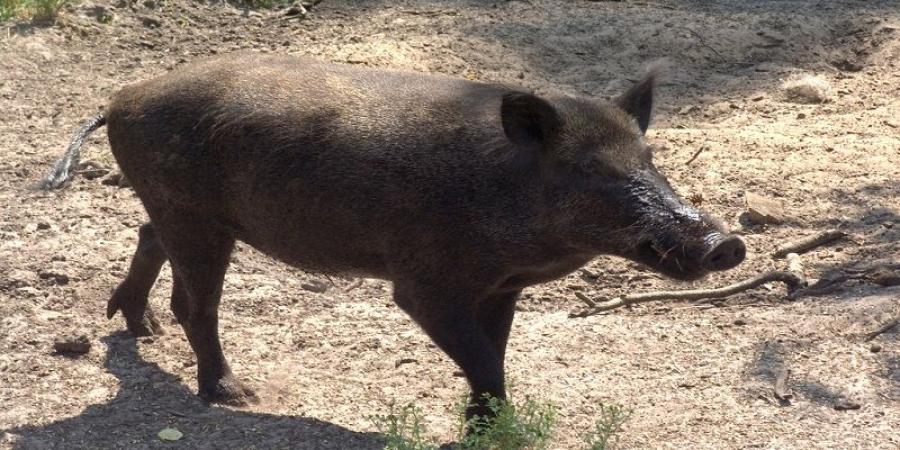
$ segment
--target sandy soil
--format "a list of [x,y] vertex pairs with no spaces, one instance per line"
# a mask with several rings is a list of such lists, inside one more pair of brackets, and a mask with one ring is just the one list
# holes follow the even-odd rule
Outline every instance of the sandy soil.
[[[808,277],[900,259],[900,13],[894,1],[660,1],[656,2],[522,1],[323,1],[304,20],[288,19],[278,12],[241,11],[225,4],[201,4],[180,0],[123,1],[70,6],[54,26],[6,22],[0,34],[0,449],[247,448],[374,449],[383,447],[368,416],[409,401],[422,408],[431,434],[438,443],[453,439],[456,404],[466,387],[453,366],[390,301],[390,284],[377,280],[332,279],[288,268],[244,246],[239,247],[225,285],[223,341],[237,374],[257,389],[263,403],[249,408],[208,407],[195,397],[194,357],[166,307],[171,278],[166,268],[150,300],[165,316],[167,335],[136,340],[124,332],[121,317],[108,322],[103,315],[109,292],[124,275],[144,213],[131,190],[81,177],[59,194],[25,191],[63,150],[72,132],[123,85],[157,75],[195,58],[240,49],[318,56],[328,60],[423,71],[598,97],[616,95],[652,60],[666,56],[671,65],[650,139],[657,149],[657,160],[678,190],[721,218],[745,237],[751,253],[740,269],[698,282],[695,286],[716,286],[786,264],[769,256],[782,243],[829,228],[845,230],[850,238],[802,256]],[[553,401],[561,410],[554,448],[574,449],[595,418],[600,402],[622,404],[634,411],[620,438],[621,449],[900,449],[900,331],[895,328],[866,343],[863,336],[900,312],[900,289],[854,278],[827,295],[788,300],[779,284],[732,297],[720,307],[702,309],[683,303],[654,303],[582,319],[567,318],[583,306],[573,291],[597,298],[680,286],[622,260],[602,257],[588,265],[596,280],[580,273],[526,291],[513,329],[507,365],[517,393]],[[788,219],[783,225],[752,226],[742,218],[746,191],[781,200]],[[830,84],[826,103],[805,104],[787,99],[782,82],[813,74]],[[53,341],[69,333],[86,334],[94,346],[78,358],[54,354]],[[103,131],[92,136],[83,158],[115,171]],[[781,406],[771,393],[775,378],[785,368],[791,369],[792,404]],[[177,444],[163,443],[155,434],[170,425],[185,433]],[[857,402],[859,410],[838,411],[835,404]],[[304,289],[311,282],[323,282],[326,292]]]

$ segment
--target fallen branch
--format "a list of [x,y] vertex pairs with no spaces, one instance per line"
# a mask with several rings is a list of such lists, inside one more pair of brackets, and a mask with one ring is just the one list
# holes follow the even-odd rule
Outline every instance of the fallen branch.
[[695,300],[695,305],[704,304],[742,292],[772,281],[779,281],[786,284],[790,293],[804,286],[806,282],[803,277],[795,273],[784,271],[770,271],[743,281],[719,288],[695,290],[663,291],[625,295],[604,303],[600,303],[593,307],[577,313],[571,313],[569,317],[585,317],[608,311],[622,307],[645,302],[661,300]]
[[880,335],[886,332],[892,328],[900,324],[900,318],[896,318],[887,322],[874,331],[866,335],[865,341],[867,342],[871,341]]
[[595,302],[586,295],[583,293],[576,291],[575,292],[575,296],[581,300],[591,308],[596,307],[596,302]]
[[828,230],[819,234],[809,236],[787,244],[779,248],[773,253],[773,257],[778,259],[786,257],[789,253],[803,253],[833,241],[847,236],[847,233],[837,230]]

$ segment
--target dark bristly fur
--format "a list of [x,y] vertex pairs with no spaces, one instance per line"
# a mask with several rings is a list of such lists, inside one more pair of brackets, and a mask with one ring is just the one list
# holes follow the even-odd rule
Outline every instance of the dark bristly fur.
[[[743,259],[744,245],[707,216],[681,200],[654,166],[642,136],[649,123],[656,75],[653,71],[614,103],[569,97],[541,97],[506,87],[438,76],[370,69],[297,58],[243,54],[201,62],[120,91],[105,112],[112,151],[151,219],[142,227],[131,268],[108,303],[109,317],[121,310],[135,335],[161,332],[146,299],[164,261],[171,262],[173,277],[171,306],[197,356],[199,394],[210,401],[241,403],[253,398],[253,392],[232,375],[219,343],[217,309],[233,243],[238,239],[293,266],[333,273],[354,273],[393,281],[395,302],[461,367],[472,389],[473,403],[467,414],[488,414],[482,396],[504,397],[504,355],[517,297],[523,288],[567,275],[601,253],[632,259],[678,279],[696,279],[709,271],[730,269]],[[103,116],[85,125],[46,184],[50,188],[64,183],[85,135],[103,123]]]

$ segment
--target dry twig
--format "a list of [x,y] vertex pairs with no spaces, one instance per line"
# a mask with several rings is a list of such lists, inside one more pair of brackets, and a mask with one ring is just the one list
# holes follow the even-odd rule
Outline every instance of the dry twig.
[[581,300],[591,308],[596,307],[596,303],[586,295],[585,294],[581,292],[575,291],[575,296]]
[[896,318],[889,321],[882,325],[877,329],[867,335],[865,339],[866,342],[872,341],[874,339],[878,336],[886,332],[892,328],[900,324],[900,318]]
[[706,149],[706,145],[702,145],[694,152],[690,159],[685,162],[685,165],[689,165]]
[[837,230],[827,230],[827,231],[814,235],[803,238],[785,245],[777,249],[773,254],[773,258],[784,258],[790,253],[803,253],[833,241],[847,236],[847,233]]
[[804,286],[806,282],[804,278],[794,273],[783,271],[770,271],[743,281],[719,288],[694,290],[664,291],[626,295],[601,304],[583,311],[570,314],[570,317],[586,317],[630,305],[659,300],[695,300],[696,305],[708,303],[723,298],[757,287],[767,282],[778,281],[785,283],[788,287],[788,292],[792,292]]

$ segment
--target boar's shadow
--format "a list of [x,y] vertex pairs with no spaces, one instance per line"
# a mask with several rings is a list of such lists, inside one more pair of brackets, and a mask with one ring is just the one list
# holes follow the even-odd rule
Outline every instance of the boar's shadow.
[[[156,434],[165,427],[175,427],[185,435],[175,443],[177,448],[209,449],[269,449],[280,448],[303,449],[384,449],[385,442],[378,434],[356,432],[334,424],[308,417],[276,415],[208,406],[184,385],[179,378],[162,370],[157,364],[145,361],[138,354],[135,339],[126,332],[118,332],[101,339],[107,346],[105,368],[119,379],[117,395],[107,403],[88,406],[81,414],[44,425],[27,425],[4,430],[15,435],[11,449],[141,449],[172,448],[173,443],[161,440]],[[60,395],[79,395],[74,392]]]

